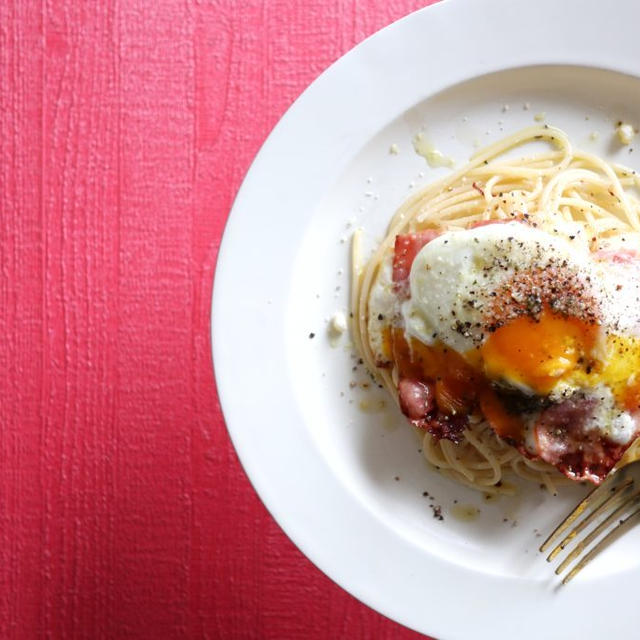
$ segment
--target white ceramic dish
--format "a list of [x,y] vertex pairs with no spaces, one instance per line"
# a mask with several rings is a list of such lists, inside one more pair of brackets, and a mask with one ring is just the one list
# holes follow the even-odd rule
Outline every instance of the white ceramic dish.
[[[373,239],[381,234],[393,211],[411,191],[448,171],[431,169],[412,149],[411,137],[423,128],[439,149],[463,163],[479,141],[483,145],[532,122],[537,114],[568,132],[574,143],[640,170],[636,155],[614,141],[614,125],[619,118],[640,126],[640,5],[631,0],[606,3],[600,0],[447,0],[397,22],[358,46],[319,77],[288,111],[260,151],[237,197],[220,250],[213,300],[212,340],[218,388],[229,431],[251,481],[274,517],[303,552],[338,584],[378,611],[412,628],[440,638],[597,638],[633,632],[640,621],[636,594],[640,584],[640,529],[626,536],[595,561],[569,588],[558,589],[550,568],[536,550],[541,538],[574,502],[583,490],[573,487],[554,498],[535,487],[524,487],[516,498],[485,503],[482,497],[441,477],[424,463],[413,433],[392,407],[372,411],[386,398],[378,391],[350,387],[367,379],[347,347],[347,337],[334,349],[327,338],[327,319],[337,310],[347,310],[350,235],[355,226],[364,227]],[[453,501],[479,506],[481,515],[470,523],[452,517]],[[434,519],[432,505],[441,506],[444,520]],[[400,153],[388,153],[394,143]]]

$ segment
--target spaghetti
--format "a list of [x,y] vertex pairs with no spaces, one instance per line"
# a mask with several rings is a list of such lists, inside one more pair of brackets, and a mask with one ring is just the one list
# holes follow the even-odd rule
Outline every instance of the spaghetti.
[[[371,342],[369,308],[370,297],[381,272],[393,260],[394,242],[398,235],[434,229],[440,232],[462,230],[486,221],[514,219],[514,212],[526,212],[531,220],[540,219],[551,225],[555,220],[580,224],[589,240],[591,250],[595,251],[603,240],[635,238],[634,234],[640,231],[640,201],[632,191],[640,186],[640,177],[632,170],[603,160],[595,155],[574,149],[565,132],[545,125],[527,128],[477,152],[467,165],[416,193],[400,206],[391,220],[384,238],[368,260],[363,260],[361,232],[354,234],[352,257],[352,330],[354,341],[366,364],[394,398],[398,401],[398,375],[396,366],[387,368],[378,366]],[[482,416],[473,415],[459,443],[421,431],[424,455],[431,464],[460,483],[485,492],[509,493],[513,487],[503,480],[506,472],[543,484],[552,492],[566,479],[547,463],[526,457],[499,437]],[[510,151],[541,140],[550,144],[549,150],[517,159],[504,156]],[[622,462],[638,457],[640,450],[637,439],[627,451]]]

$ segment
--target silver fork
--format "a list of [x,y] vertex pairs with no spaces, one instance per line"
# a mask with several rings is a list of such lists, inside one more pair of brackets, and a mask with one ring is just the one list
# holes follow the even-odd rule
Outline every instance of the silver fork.
[[574,562],[569,571],[562,580],[562,584],[566,584],[598,554],[629,529],[637,523],[640,512],[640,459],[611,473],[603,483],[588,494],[566,518],[556,528],[540,547],[540,552],[544,552],[574,524],[573,528],[569,530],[550,552],[546,560],[550,562],[567,550],[568,554],[554,571],[558,576]]

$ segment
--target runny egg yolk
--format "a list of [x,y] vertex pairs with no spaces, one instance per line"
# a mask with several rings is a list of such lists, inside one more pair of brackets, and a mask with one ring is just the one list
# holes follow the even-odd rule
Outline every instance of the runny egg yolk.
[[597,375],[598,381],[602,381],[610,387],[620,406],[631,412],[640,411],[640,338],[629,335],[624,336],[612,334],[607,336],[607,340],[605,364],[602,370],[590,376],[592,386],[594,375]]
[[608,334],[604,341],[604,350],[597,343],[601,327],[574,318],[555,315],[548,310],[544,310],[538,321],[527,317],[521,317],[496,330],[486,341],[475,356],[468,354],[469,358],[476,360],[476,366],[482,366],[485,374],[489,379],[498,380],[525,387],[538,395],[548,395],[560,381],[578,388],[594,388],[600,384],[605,384],[611,389],[620,407],[632,412],[640,410],[640,337]]
[[559,316],[545,309],[537,320],[524,315],[499,328],[489,336],[480,349],[485,374],[491,379],[500,379],[513,384],[527,387],[535,393],[542,395],[548,394],[558,382],[578,370],[583,370],[589,361],[597,338],[598,326],[590,325],[576,318]]

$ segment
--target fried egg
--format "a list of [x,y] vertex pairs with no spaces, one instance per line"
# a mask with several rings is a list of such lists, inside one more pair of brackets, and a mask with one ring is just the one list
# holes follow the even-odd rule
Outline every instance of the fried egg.
[[[602,439],[597,446],[625,447],[637,436],[640,412],[640,289],[640,257],[615,245],[594,253],[575,225],[560,229],[544,230],[519,221],[444,232],[424,245],[412,261],[406,293],[400,291],[389,262],[380,271],[369,300],[369,337],[378,362],[398,365],[390,330],[402,331],[407,345],[437,356],[440,369],[447,369],[447,357],[465,361],[465,374],[452,376],[458,381],[444,395],[449,413],[465,405],[471,412],[479,410],[500,436],[505,436],[530,457],[541,457],[560,468],[575,451],[594,446],[594,434]],[[565,422],[580,408],[580,434],[568,437],[564,429],[557,429],[559,408],[563,408]],[[465,392],[477,403],[452,400],[466,375],[472,385],[489,387],[492,392]],[[423,363],[432,355],[420,356],[422,375],[438,386],[441,375]],[[516,419],[507,401],[494,399],[518,396],[517,406],[527,406]]]
[[480,367],[489,379],[504,382],[529,393],[557,396],[570,390],[606,384],[620,399],[640,366],[640,281],[637,264],[626,266],[597,259],[582,245],[572,246],[571,239],[553,235],[518,222],[511,222],[446,233],[427,244],[416,256],[410,272],[410,298],[402,304],[401,310],[407,334],[427,345],[437,340],[458,352],[474,365]]

